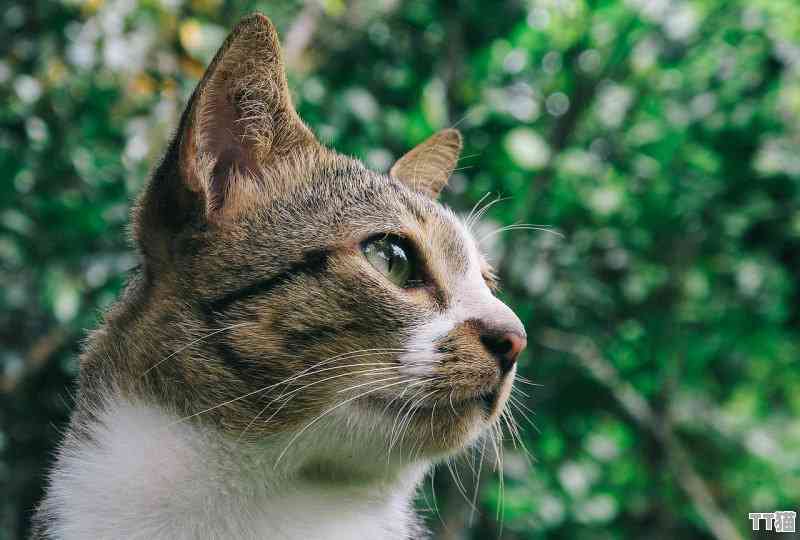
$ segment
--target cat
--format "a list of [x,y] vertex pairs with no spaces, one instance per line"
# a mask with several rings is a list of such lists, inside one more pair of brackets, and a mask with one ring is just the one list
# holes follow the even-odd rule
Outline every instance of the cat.
[[276,31],[267,16],[257,14],[244,18],[227,38],[191,97],[175,137],[132,211],[132,232],[141,260],[122,296],[91,335],[82,354],[75,410],[49,476],[47,491],[34,519],[34,539],[417,539],[427,534],[411,508],[416,488],[432,464],[479,443],[498,422],[515,377],[517,359],[527,340],[521,321],[494,293],[495,277],[463,220],[435,200],[455,167],[462,144],[458,131],[445,128],[400,158],[387,175],[369,171],[359,161],[323,147],[298,117],[290,98]]

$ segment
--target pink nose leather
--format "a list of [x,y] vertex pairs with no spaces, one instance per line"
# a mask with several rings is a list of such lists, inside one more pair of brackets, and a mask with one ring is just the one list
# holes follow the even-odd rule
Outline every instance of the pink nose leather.
[[515,332],[499,332],[486,331],[481,336],[481,341],[486,348],[497,360],[500,368],[503,374],[508,373],[513,367],[519,355],[526,346],[527,342],[526,337]]

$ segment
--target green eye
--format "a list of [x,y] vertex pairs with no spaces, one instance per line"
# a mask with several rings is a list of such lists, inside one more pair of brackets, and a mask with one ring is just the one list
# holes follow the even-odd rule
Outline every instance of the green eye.
[[403,287],[409,286],[413,281],[412,279],[416,273],[415,264],[412,251],[404,240],[396,236],[387,235],[366,241],[362,246],[363,253],[372,266],[383,274],[396,285]]

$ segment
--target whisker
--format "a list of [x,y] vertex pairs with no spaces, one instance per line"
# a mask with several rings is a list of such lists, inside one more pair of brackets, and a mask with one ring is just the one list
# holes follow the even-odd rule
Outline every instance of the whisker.
[[[406,406],[413,406],[411,404],[415,397],[419,395],[425,388],[419,390],[410,398],[400,408],[396,413],[392,422],[392,426],[389,433],[390,442],[388,447],[387,456],[387,463],[391,458],[391,454],[395,441],[395,434],[398,427],[398,421]],[[384,415],[396,400],[402,399],[412,385],[409,385],[385,405],[382,412]],[[430,382],[431,378],[426,378],[419,381],[421,383],[426,382]]]
[[515,435],[514,429],[507,417],[507,410],[504,410],[500,416],[500,421],[505,423],[512,441],[512,444],[516,449],[517,445],[517,441]]
[[476,477],[475,486],[473,492],[472,503],[468,522],[471,527],[474,523],[474,518],[477,507],[477,500],[480,486],[483,463],[485,455],[486,443],[486,439],[484,436],[482,447],[481,445],[480,457]]
[[432,438],[436,436],[434,425],[434,419],[436,408],[438,404],[438,400],[435,400],[431,409],[430,422],[431,434]]
[[[377,372],[381,372],[392,369],[397,369],[396,365],[391,367],[375,368],[350,372],[329,377],[307,384],[288,393],[282,393],[271,400],[264,406],[243,430],[238,439],[241,440],[244,435],[249,429],[258,419],[272,404],[281,399],[288,397],[274,413],[264,421],[267,423],[279,413],[291,400],[296,395],[303,390],[310,387],[330,380],[347,376]],[[382,363],[372,364],[367,363],[363,364],[353,364],[345,366],[338,366],[335,368],[328,368],[307,375],[317,374],[320,371],[366,365],[380,365],[388,363]],[[371,381],[358,386],[371,383],[375,381]],[[339,391],[347,391],[353,387]],[[397,377],[403,376],[399,374]]]
[[145,377],[147,374],[178,354],[188,349],[198,343],[223,332],[239,327],[257,324],[254,322],[244,322],[235,324],[222,328],[216,330],[206,335],[196,339],[179,348],[152,366],[147,369],[141,374],[141,378]]
[[511,391],[512,393],[515,392],[520,394],[526,398],[530,399],[531,397],[528,393],[515,386],[512,386]]
[[484,205],[472,218],[472,220],[466,225],[471,229],[485,214],[492,206],[500,202],[510,199],[510,197],[498,197],[497,198]]
[[275,463],[275,468],[276,468],[294,441],[317,422],[328,414],[353,401],[375,392],[400,384],[408,383],[408,380],[404,380],[398,381],[370,390],[341,402],[327,410],[306,425],[292,437],[287,445],[278,457]]
[[[426,389],[423,387],[416,392],[400,409],[397,413],[390,435],[390,443],[388,453],[391,454],[393,448],[397,441],[399,441],[400,437],[403,432],[403,428],[406,417],[413,411],[415,400],[417,396],[418,396]],[[408,410],[402,420],[397,425],[397,431],[395,434],[395,423],[402,413],[406,406],[408,406]]]
[[[326,364],[337,359],[340,359],[353,354],[368,351],[382,351],[393,352],[396,350],[388,349],[365,349],[358,351],[352,351],[338,355],[320,362],[311,367],[304,370],[284,380],[252,391],[200,411],[179,419],[167,425],[169,427],[174,425],[191,419],[221,407],[234,403],[251,396],[281,385],[298,378],[304,376],[307,371],[317,366]],[[399,349],[400,351],[409,352],[415,352],[410,349]]]
[[[354,389],[359,388],[370,384],[373,382],[369,381],[367,382],[358,384],[354,386],[347,388],[337,390],[337,393],[341,393],[350,391]],[[370,370],[366,372],[373,371],[380,371],[392,369],[398,369],[398,367],[394,367],[386,368],[377,368],[374,370]],[[357,373],[356,371],[351,374]],[[365,372],[360,372],[363,373]]]
[[480,152],[476,152],[471,154],[467,154],[459,156],[458,161],[460,161],[479,156],[483,153]]
[[518,443],[517,449],[522,451],[524,457],[528,466],[532,466],[533,461],[533,457],[522,439],[522,437],[519,426],[512,412],[509,408],[507,411],[508,415],[508,420],[513,427],[517,437]]
[[455,390],[451,390],[449,394],[449,404],[454,417],[457,417],[458,415],[457,411],[456,411],[452,400]]
[[529,407],[519,398],[518,397],[509,395],[509,400],[514,402],[517,405],[532,415],[535,416],[536,413]]
[[498,501],[498,518],[500,525],[498,533],[498,538],[502,537],[504,525],[505,511],[505,493],[504,470],[504,454],[502,445],[499,445],[499,473],[500,495]]
[[438,506],[438,502],[435,487],[435,479],[436,467],[431,469],[430,478],[430,486],[435,510],[441,524],[442,524],[444,531],[450,531],[442,516],[439,510]]
[[[435,394],[437,390],[433,390],[424,395],[417,400],[412,406],[409,410],[411,414],[405,422],[404,426],[401,430],[398,438],[398,442],[404,438],[414,419],[414,418],[421,408],[422,403],[429,397]],[[401,455],[402,457],[402,450]]]
[[530,386],[539,387],[544,387],[544,385],[539,383],[536,383],[527,378],[517,374],[515,378],[515,382],[519,382]]
[[[295,396],[290,396],[289,399],[286,399],[277,410],[270,415],[264,422],[268,422],[280,412],[291,400]],[[399,378],[406,377],[403,375],[396,375],[384,378],[370,381],[373,384],[387,381],[391,380],[395,380]],[[351,387],[344,390],[351,390],[354,388]]]
[[492,194],[487,191],[475,204],[470,211],[465,219],[465,223],[469,228],[469,225],[473,216],[482,202]]
[[564,234],[558,231],[543,226],[524,224],[514,224],[502,227],[501,227],[489,233],[478,239],[479,245],[489,238],[503,232],[517,230],[532,230],[546,232],[554,235],[560,238],[565,238]]
[[518,448],[520,448],[527,452],[527,449],[522,438],[522,434],[520,430],[519,424],[514,416],[513,412],[510,407],[507,411],[508,422],[513,429],[514,435],[516,436],[518,444]]
[[436,503],[435,499],[432,504],[426,493],[426,489],[424,489],[424,484],[420,490],[419,490],[424,500],[426,507],[424,510],[427,513],[437,513],[437,510],[434,509],[434,506]]
[[469,506],[472,507],[472,503],[471,499],[467,496],[466,490],[460,477],[454,468],[452,460],[448,459],[445,463],[450,473],[458,492],[460,493],[462,497]]
[[372,349],[363,349],[340,354],[319,362],[301,371],[295,375],[300,375],[312,370],[323,365],[326,365],[338,359],[346,358],[348,359],[358,357],[362,353],[388,353],[415,352],[419,351],[405,348],[374,348]]
[[509,402],[512,406],[517,408],[517,410],[529,424],[531,427],[539,433],[541,433],[538,427],[532,419],[526,413],[526,409],[530,414],[535,414],[526,406],[517,400],[512,398],[512,396],[509,396]]

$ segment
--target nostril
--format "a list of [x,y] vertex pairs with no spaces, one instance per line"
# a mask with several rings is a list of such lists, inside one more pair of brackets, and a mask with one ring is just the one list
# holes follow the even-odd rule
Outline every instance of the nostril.
[[517,358],[526,345],[526,339],[515,333],[510,333],[494,334],[488,333],[481,336],[481,341],[484,346],[498,361],[501,371],[505,374],[511,370]]
[[505,336],[485,335],[481,337],[481,341],[490,353],[497,355],[506,355],[512,348],[512,342]]

